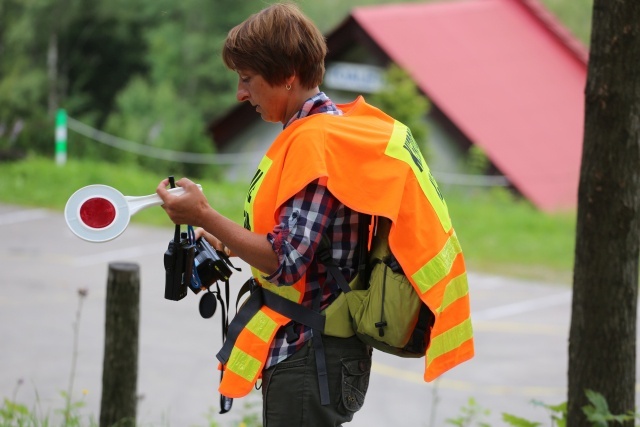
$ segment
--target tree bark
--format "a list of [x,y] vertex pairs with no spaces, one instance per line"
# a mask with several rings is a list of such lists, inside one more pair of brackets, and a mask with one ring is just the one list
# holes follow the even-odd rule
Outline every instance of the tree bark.
[[130,263],[110,263],[109,268],[106,303],[105,334],[105,340],[100,418],[100,427],[107,427],[115,425],[123,427],[136,425],[137,401],[139,310],[140,285],[139,280],[139,265]]
[[568,402],[568,427],[589,425],[581,408],[589,403],[585,395],[586,388],[600,393],[606,398],[613,415],[635,410],[636,332],[640,222],[640,72],[640,3],[636,0],[594,0],[592,36],[586,91],[584,141],[579,189],[571,324],[569,341]]

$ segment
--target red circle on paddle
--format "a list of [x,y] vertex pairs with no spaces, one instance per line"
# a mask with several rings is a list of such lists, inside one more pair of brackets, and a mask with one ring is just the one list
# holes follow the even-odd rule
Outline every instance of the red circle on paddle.
[[87,200],[81,205],[79,213],[81,221],[87,226],[92,228],[99,229],[107,227],[112,224],[116,216],[116,209],[112,202],[102,197],[94,197]]

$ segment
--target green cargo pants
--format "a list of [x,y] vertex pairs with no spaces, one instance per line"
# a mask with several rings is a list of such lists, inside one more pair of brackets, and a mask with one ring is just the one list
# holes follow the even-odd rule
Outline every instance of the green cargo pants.
[[345,338],[322,336],[327,364],[330,404],[325,406],[320,405],[320,398],[315,356],[311,340],[301,349],[287,359],[268,369],[263,371],[262,381],[263,407],[263,427],[326,427],[339,426],[352,420],[354,414],[362,407],[369,382],[371,363],[371,348],[362,342],[357,337]]

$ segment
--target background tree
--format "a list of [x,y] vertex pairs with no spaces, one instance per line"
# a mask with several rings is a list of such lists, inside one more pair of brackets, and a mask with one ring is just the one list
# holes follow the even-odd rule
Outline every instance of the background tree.
[[[10,158],[8,151],[53,156],[53,123],[55,110],[62,106],[74,118],[86,124],[135,142],[184,151],[213,152],[211,140],[205,133],[207,123],[224,113],[235,101],[235,74],[226,70],[220,59],[221,45],[229,29],[273,1],[201,0],[0,0],[0,159]],[[69,136],[69,157],[107,158],[115,161],[134,160],[167,173],[167,169],[194,175],[205,170],[202,166],[171,165],[121,153],[72,132]],[[426,0],[293,0],[327,33],[336,27],[354,7],[377,4]],[[592,0],[541,0],[583,39],[589,26],[588,13]],[[416,127],[408,123],[415,133],[420,133]],[[212,174],[212,168],[207,168],[205,173]]]
[[414,81],[409,74],[397,65],[392,63],[385,71],[384,78],[386,83],[384,88],[380,91],[371,95],[368,100],[371,104],[377,107],[404,124],[410,129],[424,156],[427,162],[431,159],[427,143],[428,131],[428,127],[425,121],[425,117],[430,108],[429,100],[420,92]]
[[[586,404],[585,390],[590,389],[603,394],[608,401],[612,413],[619,414],[634,410],[635,399],[636,333],[640,231],[640,74],[637,69],[640,58],[640,3],[634,0],[594,0],[591,47],[586,90],[584,144],[579,186],[573,298],[569,350],[568,426],[588,425],[581,408]],[[633,420],[624,425],[633,426]]]

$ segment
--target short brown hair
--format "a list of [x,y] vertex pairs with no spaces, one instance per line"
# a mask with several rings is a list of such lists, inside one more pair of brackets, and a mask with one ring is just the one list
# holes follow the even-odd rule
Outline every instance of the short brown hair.
[[274,4],[251,16],[243,22],[230,30],[224,44],[222,56],[226,66],[233,70],[248,70],[258,73],[272,86],[284,84],[287,78],[295,74],[304,88],[309,89],[321,84],[324,73],[324,61],[327,50],[325,38],[312,21],[304,15],[295,4]]

